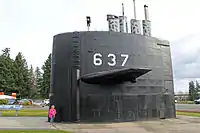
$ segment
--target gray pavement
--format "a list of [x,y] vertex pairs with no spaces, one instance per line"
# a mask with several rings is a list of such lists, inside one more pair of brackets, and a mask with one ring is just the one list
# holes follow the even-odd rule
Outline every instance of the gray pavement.
[[121,123],[101,124],[57,124],[57,127],[59,127],[62,129],[68,129],[68,130],[73,132],[74,133],[192,133],[199,133],[200,119],[200,118],[184,116],[179,116],[175,119],[167,119],[163,120],[145,121],[135,122]]
[[[200,122],[200,118],[198,117],[181,116],[177,116],[177,118],[175,119],[155,120],[147,121],[132,122],[122,123],[99,124],[72,124],[56,123],[56,128],[50,126],[48,122],[46,117],[0,117],[0,130],[10,129],[19,130],[21,129],[26,130],[31,130],[29,129],[38,130],[60,129],[65,130],[71,131],[74,133],[133,133],[137,132],[144,133],[161,133],[159,132],[166,133],[199,133]],[[190,104],[176,104],[176,109],[179,110],[200,111],[200,105]],[[36,107],[38,108],[24,108],[27,109],[37,109],[35,110],[42,109],[48,109],[48,107],[43,107],[45,108]]]
[[176,110],[189,111],[195,111],[200,112],[200,104],[176,104]]
[[[57,123],[55,124],[58,130],[59,129],[71,131],[74,133],[139,133],[190,133],[199,133],[200,122],[200,118],[196,117],[181,116],[177,116],[177,118],[175,119],[155,120],[147,121],[131,122],[123,123],[91,124],[73,124]],[[54,128],[50,128],[49,124],[46,117],[0,117],[0,130],[5,129],[38,129],[56,129]]]
[[54,129],[50,127],[46,117],[0,117],[0,130],[7,129],[31,129],[38,130],[42,129],[40,130],[49,129]]

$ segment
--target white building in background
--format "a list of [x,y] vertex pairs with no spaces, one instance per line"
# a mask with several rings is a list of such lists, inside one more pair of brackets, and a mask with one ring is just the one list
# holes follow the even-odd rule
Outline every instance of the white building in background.
[[15,99],[17,98],[12,96],[6,95],[0,95],[0,99]]

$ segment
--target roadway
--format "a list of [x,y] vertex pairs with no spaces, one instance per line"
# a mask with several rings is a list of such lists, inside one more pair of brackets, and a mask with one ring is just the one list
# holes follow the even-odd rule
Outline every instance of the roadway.
[[187,111],[191,111],[200,112],[200,104],[176,104],[176,110]]

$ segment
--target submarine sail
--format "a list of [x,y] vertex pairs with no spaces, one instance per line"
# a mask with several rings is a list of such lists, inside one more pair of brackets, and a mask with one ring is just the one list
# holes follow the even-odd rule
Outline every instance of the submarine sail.
[[116,15],[107,15],[107,18],[109,31],[94,31],[74,32],[62,33],[54,36],[52,58],[52,76],[50,94],[50,105],[55,105],[57,112],[55,119],[56,122],[122,122],[144,120],[156,118],[171,118],[176,117],[174,98],[174,92],[170,44],[168,41],[152,37],[151,32],[150,21],[148,15],[148,5],[144,6],[146,16],[142,23],[142,28],[139,20],[136,19],[136,14],[134,9],[134,19],[131,20],[131,33],[124,32],[124,28],[120,27],[121,17]]

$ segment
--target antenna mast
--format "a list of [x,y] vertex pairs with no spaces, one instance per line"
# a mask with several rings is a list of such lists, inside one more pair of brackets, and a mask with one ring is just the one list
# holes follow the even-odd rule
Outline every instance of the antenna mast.
[[145,16],[145,20],[149,20],[149,16],[148,7],[147,5],[144,5],[144,10]]
[[122,3],[122,15],[124,18],[124,3]]
[[146,5],[144,5],[144,9],[145,19],[141,22],[143,22],[143,35],[147,36],[151,36],[151,20],[150,22],[149,17],[148,6]]
[[134,18],[136,21],[136,7],[135,0],[133,0],[134,12]]
[[124,31],[128,32],[128,30],[127,17],[125,16],[124,9],[124,3],[122,3],[122,16],[119,16],[120,32],[124,32]]
[[88,31],[89,31],[90,26],[91,22],[91,17],[90,16],[86,16],[86,19]]
[[136,4],[135,0],[133,0],[133,4],[134,10],[133,9],[134,13],[133,11],[134,15],[133,20],[132,18],[130,22],[131,26],[131,33],[134,34],[141,34],[141,27],[140,20],[137,20],[136,15]]

